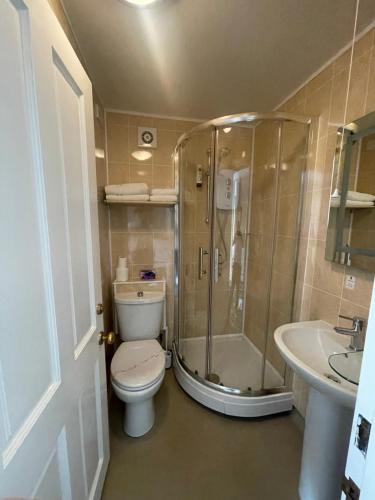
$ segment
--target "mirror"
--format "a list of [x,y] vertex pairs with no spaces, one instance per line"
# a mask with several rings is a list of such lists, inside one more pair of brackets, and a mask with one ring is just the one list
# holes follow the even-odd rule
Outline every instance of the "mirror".
[[345,126],[338,129],[332,181],[326,247],[326,259],[339,263],[353,266],[366,271],[375,272],[375,115],[375,111]]

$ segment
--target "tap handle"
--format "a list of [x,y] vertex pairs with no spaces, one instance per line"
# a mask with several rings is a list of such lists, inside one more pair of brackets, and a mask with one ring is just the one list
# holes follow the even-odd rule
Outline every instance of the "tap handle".
[[361,326],[362,327],[366,325],[366,318],[365,318],[358,316],[351,317],[344,315],[339,314],[339,318],[345,319],[353,322],[353,326],[355,323],[359,323]]
[[339,314],[339,318],[348,320],[353,321],[358,318],[354,317],[351,317],[344,315]]

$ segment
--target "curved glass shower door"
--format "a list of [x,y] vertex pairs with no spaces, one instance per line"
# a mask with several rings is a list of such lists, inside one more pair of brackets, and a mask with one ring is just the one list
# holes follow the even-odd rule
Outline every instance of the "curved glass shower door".
[[211,280],[211,322],[208,376],[208,380],[225,387],[246,391],[255,384],[260,389],[259,379],[262,371],[261,360],[258,367],[254,360],[249,359],[248,344],[243,334],[245,314],[246,293],[249,217],[251,194],[254,127],[245,125],[221,128],[216,131],[214,185],[212,219],[212,246],[213,262]]
[[302,178],[305,165],[308,125],[278,120],[265,120],[251,124],[217,129],[216,148],[213,224],[213,263],[211,305],[212,325],[210,339],[210,373],[208,379],[226,387],[254,394],[283,387],[285,383],[285,364],[278,352],[273,339],[273,333],[277,327],[292,320],[292,315],[299,232],[299,215],[302,199]]
[[213,147],[213,133],[211,128],[194,134],[179,148],[180,182],[180,216],[179,221],[180,227],[179,236],[180,262],[178,303],[179,301],[178,330],[179,334],[178,345],[179,354],[186,367],[195,374],[204,378],[206,373],[207,358],[206,353],[207,345],[207,333],[209,329],[209,310],[210,242],[210,210],[211,162]]
[[[267,402],[257,403],[255,397],[267,395],[282,402],[279,412],[291,407],[291,396],[285,385],[285,365],[274,342],[273,333],[279,325],[293,321],[293,313],[301,214],[303,197],[303,182],[309,126],[308,119],[295,120],[284,115],[269,114],[253,116],[228,117],[199,126],[186,136],[178,147],[180,183],[179,262],[177,353],[183,368],[199,384],[226,394],[247,397],[255,403],[229,403],[240,406],[232,412],[247,416],[267,414]],[[222,394],[210,407],[220,408]],[[215,398],[204,393],[204,398]]]

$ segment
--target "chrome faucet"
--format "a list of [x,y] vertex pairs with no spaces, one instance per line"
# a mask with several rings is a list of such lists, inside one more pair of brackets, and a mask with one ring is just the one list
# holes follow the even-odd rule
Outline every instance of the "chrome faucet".
[[354,316],[354,318],[342,315],[339,315],[340,318],[352,321],[352,328],[348,328],[337,326],[333,327],[335,331],[340,334],[351,336],[351,339],[349,347],[351,350],[356,351],[363,350],[365,341],[366,319],[361,317]]

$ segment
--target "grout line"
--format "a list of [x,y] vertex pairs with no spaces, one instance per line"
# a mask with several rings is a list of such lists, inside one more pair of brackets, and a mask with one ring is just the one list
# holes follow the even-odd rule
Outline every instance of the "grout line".
[[[108,144],[107,123],[107,113],[104,108],[104,121],[105,143],[105,148],[106,170],[106,179],[107,185],[109,182],[109,172],[108,168],[109,158]],[[108,211],[108,228],[109,250],[109,260],[111,272],[111,279],[112,277],[113,264],[112,253],[112,242],[111,219],[111,214],[110,207],[107,207]]]
[[[349,98],[351,78],[352,72],[353,61],[356,38],[356,31],[358,18],[359,4],[359,0],[356,0],[356,10],[354,26],[353,33],[351,53],[350,55],[349,70],[347,88],[345,102],[344,117],[343,121],[345,125],[347,122],[347,115]],[[342,306],[344,287],[347,266],[345,264],[343,274],[343,280],[341,290],[341,294],[339,298],[339,314],[340,314]],[[340,152],[338,163],[339,166],[341,162],[342,147],[344,139],[344,134],[342,134]]]
[[356,0],[356,11],[354,25],[353,33],[351,50],[349,66],[349,71],[347,89],[345,102],[344,117],[344,125],[347,121],[347,113],[349,97],[350,87],[352,68],[353,63],[354,51],[356,39],[356,30],[358,18],[359,2],[359,0]]
[[366,89],[365,93],[364,106],[363,112],[365,115],[366,111],[368,98],[370,84],[371,70],[371,64],[375,51],[375,40],[373,40],[373,43],[370,49],[369,68],[367,78]]
[[[345,52],[351,47],[353,43],[359,40],[367,34],[371,29],[375,27],[375,20],[357,35],[356,36],[354,30],[354,36],[350,42],[349,42],[341,49],[331,58],[322,65],[314,72],[299,86],[288,95],[277,105],[272,110],[277,110],[293,97],[301,90],[311,81],[319,74],[331,64],[335,61]],[[357,1],[356,13],[355,20],[355,26],[356,28],[358,13],[358,0]]]

